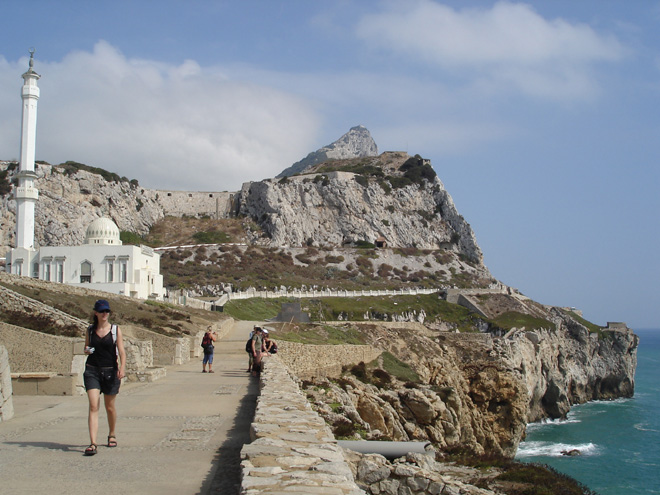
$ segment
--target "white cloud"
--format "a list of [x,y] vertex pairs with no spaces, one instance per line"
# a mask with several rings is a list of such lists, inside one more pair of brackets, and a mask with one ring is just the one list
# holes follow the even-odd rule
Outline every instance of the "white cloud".
[[[272,177],[307,154],[315,140],[320,121],[308,101],[284,91],[227,78],[217,67],[202,67],[191,59],[177,66],[146,60],[129,59],[108,43],[102,41],[96,44],[92,53],[81,51],[68,54],[60,63],[45,63],[35,60],[35,70],[41,74],[36,157],[54,163],[71,160],[106,169],[139,181],[144,187],[192,190],[235,190],[245,181]],[[11,65],[0,57],[0,107],[3,117],[0,127],[0,156],[4,159],[17,158],[20,132],[20,75],[27,67],[27,58]]]
[[594,90],[595,84],[590,72],[594,63],[618,61],[624,56],[625,49],[615,37],[599,34],[586,24],[571,23],[562,19],[546,20],[529,5],[498,1],[491,9],[475,8],[456,10],[430,0],[419,0],[415,3],[389,2],[383,12],[365,16],[357,25],[357,35],[374,47],[438,66],[448,71],[471,78],[486,77],[502,87],[513,85],[526,94],[556,98],[584,97]]

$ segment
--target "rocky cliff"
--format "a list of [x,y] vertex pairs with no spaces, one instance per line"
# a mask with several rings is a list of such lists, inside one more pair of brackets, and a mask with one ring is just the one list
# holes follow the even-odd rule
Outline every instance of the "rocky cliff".
[[314,152],[310,153],[302,160],[293,164],[278,175],[277,178],[295,175],[302,172],[308,168],[331,159],[347,159],[374,156],[378,156],[378,148],[370,133],[365,127],[360,125],[352,128],[336,141]]
[[316,408],[339,435],[362,430],[368,439],[428,440],[446,452],[469,451],[475,454],[497,454],[512,457],[524,436],[527,423],[549,417],[554,418],[564,417],[572,405],[592,400],[633,396],[638,338],[624,326],[590,334],[587,328],[563,310],[552,308],[549,313],[556,327],[529,332],[524,329],[511,330],[504,338],[487,334],[460,334],[444,332],[412,331],[408,328],[383,328],[373,324],[364,327],[378,347],[393,354],[413,367],[421,379],[416,383],[404,383],[395,379],[382,369],[356,370],[337,381],[322,380],[307,384],[307,392]]
[[[37,164],[35,171],[37,175],[35,184],[39,191],[39,196],[35,210],[35,242],[40,246],[77,245],[82,244],[87,226],[95,219],[101,216],[107,216],[115,222],[120,230],[132,232],[141,235],[147,233],[152,225],[163,217],[163,208],[158,199],[158,191],[143,188],[126,180],[108,181],[102,175],[83,170],[72,173],[63,168],[45,164]],[[0,196],[0,254],[4,254],[13,243],[16,223],[16,204],[9,194]],[[9,164],[4,161],[4,168],[8,170]]]
[[391,248],[416,247],[422,249],[449,249],[481,265],[483,258],[471,227],[457,211],[451,197],[425,160],[402,153],[387,152],[377,157],[333,163],[323,168],[311,168],[307,174],[278,180],[274,179],[245,184],[241,192],[239,213],[251,217],[260,224],[275,246],[333,246],[354,245],[362,241],[375,244],[379,239]]

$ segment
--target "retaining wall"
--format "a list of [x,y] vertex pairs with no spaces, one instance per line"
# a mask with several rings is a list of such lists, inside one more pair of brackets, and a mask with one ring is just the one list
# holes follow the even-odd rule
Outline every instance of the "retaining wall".
[[243,446],[241,453],[242,482],[241,495],[299,493],[309,495],[324,494],[347,495],[361,495],[366,493],[356,485],[351,469],[345,459],[342,451],[324,420],[314,411],[277,354],[264,361],[260,384],[261,389],[254,418],[250,431],[252,442]]
[[12,392],[11,373],[8,356],[8,352],[4,346],[0,344],[0,422],[10,420],[14,415],[13,403],[12,396]]
[[340,377],[343,365],[352,365],[361,362],[367,363],[374,360],[381,354],[380,350],[367,345],[316,345],[302,344],[283,341],[277,341],[278,347],[278,355],[290,372],[301,379],[311,379],[325,377]]

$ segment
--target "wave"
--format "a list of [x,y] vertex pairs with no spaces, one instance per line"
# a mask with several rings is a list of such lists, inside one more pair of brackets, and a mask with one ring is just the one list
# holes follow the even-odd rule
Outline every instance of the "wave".
[[650,432],[656,432],[656,433],[660,432],[660,430],[655,429],[651,428],[648,428],[648,423],[638,423],[633,425],[634,428],[639,431]]
[[582,456],[589,456],[598,455],[599,449],[594,443],[578,444],[571,444],[557,443],[542,441],[532,441],[530,442],[524,442],[520,444],[516,457],[517,458],[537,457],[541,456],[550,457],[560,457],[564,456],[563,452],[568,452],[574,450],[578,450]]

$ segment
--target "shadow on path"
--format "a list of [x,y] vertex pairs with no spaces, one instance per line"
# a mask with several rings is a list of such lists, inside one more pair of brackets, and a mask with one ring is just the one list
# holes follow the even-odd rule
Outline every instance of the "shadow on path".
[[250,426],[253,420],[256,408],[256,403],[259,392],[259,379],[251,378],[245,394],[241,400],[231,427],[227,434],[227,439],[220,447],[213,460],[212,468],[199,493],[204,494],[215,493],[225,495],[239,495],[241,481],[240,452],[243,445],[250,442]]

